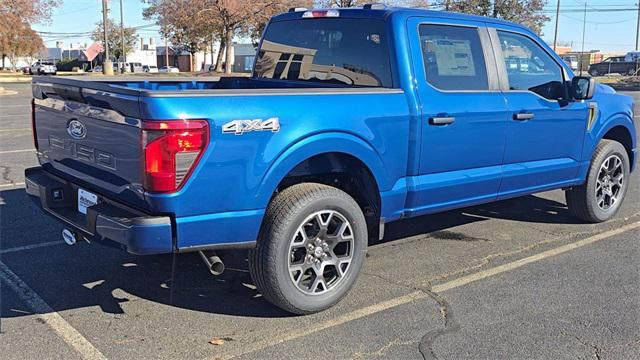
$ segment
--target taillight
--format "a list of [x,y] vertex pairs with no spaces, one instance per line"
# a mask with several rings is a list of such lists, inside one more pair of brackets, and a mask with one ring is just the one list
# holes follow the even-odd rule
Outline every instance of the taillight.
[[152,192],[173,192],[179,189],[190,175],[203,153],[209,141],[208,123],[204,120],[174,120],[170,121],[147,121],[143,122],[142,140],[144,153],[144,176],[143,185],[146,190]]
[[35,103],[35,99],[32,98],[31,103],[31,123],[32,129],[33,143],[36,150],[38,150],[37,134],[36,127],[36,118]]

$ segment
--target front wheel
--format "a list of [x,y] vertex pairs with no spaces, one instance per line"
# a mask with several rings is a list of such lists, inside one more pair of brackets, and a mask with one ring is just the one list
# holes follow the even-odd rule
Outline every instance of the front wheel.
[[256,248],[249,252],[249,267],[251,275],[264,298],[280,308],[295,314],[308,314],[324,310],[334,305],[346,295],[356,281],[365,256],[367,243],[367,228],[364,216],[356,201],[344,192],[336,188],[316,183],[304,183],[291,186],[277,194],[268,207]]
[[604,139],[598,145],[592,159],[586,182],[582,185],[566,191],[565,195],[570,212],[575,216],[585,221],[593,223],[603,222],[613,217],[620,207],[627,192],[630,167],[629,157],[624,147],[616,141]]

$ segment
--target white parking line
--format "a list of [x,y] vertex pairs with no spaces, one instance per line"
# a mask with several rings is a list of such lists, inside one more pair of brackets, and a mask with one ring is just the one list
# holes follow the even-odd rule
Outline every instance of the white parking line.
[[64,242],[60,241],[50,241],[52,242],[48,242],[28,245],[21,246],[0,250],[0,255],[16,252],[30,250],[44,247],[48,247],[53,246],[66,244]]
[[24,186],[26,184],[23,182],[19,182],[15,183],[5,184],[0,184],[0,189],[4,188],[8,188],[19,187]]
[[23,117],[28,116],[31,114],[29,113],[25,113],[21,114],[10,114],[0,115],[0,118],[4,118],[19,117]]
[[[326,329],[340,325],[418,300],[428,298],[427,292],[416,291],[409,294],[366,307],[329,320],[278,336],[271,337],[270,339],[248,344],[239,352],[225,357],[232,358],[251,353],[285,342],[313,334]],[[640,221],[631,224],[595,235],[585,239],[518,260],[499,266],[455,279],[445,283],[433,286],[430,290],[436,293],[444,292],[483,279],[516,269],[528,264],[532,263],[570,251],[620,234],[640,227]]]
[[58,313],[51,308],[45,301],[2,262],[0,262],[0,280],[3,280],[35,313],[39,314],[38,317],[69,345],[75,349],[84,359],[106,359],[106,357],[73,327]]
[[22,132],[31,131],[31,128],[14,128],[12,129],[0,129],[0,133],[17,132]]
[[20,150],[16,150],[0,151],[0,154],[5,154],[18,153],[31,152],[35,152],[35,149],[22,149]]

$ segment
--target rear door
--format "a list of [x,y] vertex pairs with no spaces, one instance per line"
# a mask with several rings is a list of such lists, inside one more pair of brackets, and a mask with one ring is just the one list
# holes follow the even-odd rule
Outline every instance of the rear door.
[[505,133],[507,125],[505,100],[499,88],[494,59],[487,30],[482,22],[416,17],[407,21],[417,90],[422,109],[419,175],[414,178],[414,189],[409,195],[408,205],[409,211],[416,215],[495,200],[500,183],[502,158],[505,148]]
[[[500,189],[500,197],[510,197],[576,183],[581,159],[583,141],[586,130],[589,107],[587,102],[577,102],[569,100],[565,84],[569,79],[558,58],[551,55],[551,51],[540,43],[534,36],[507,26],[489,30],[495,50],[509,113],[503,171],[503,179]],[[514,62],[520,65],[513,66]]]

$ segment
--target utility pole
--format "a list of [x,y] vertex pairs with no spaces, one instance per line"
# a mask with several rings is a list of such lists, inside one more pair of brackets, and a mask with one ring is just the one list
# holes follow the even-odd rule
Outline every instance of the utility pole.
[[169,48],[168,41],[166,36],[166,34],[164,38],[165,46],[165,65],[167,66],[167,70],[169,66]]
[[103,62],[103,74],[108,75],[113,75],[113,65],[110,59],[108,40],[107,19],[108,21],[108,0],[102,0],[103,14],[103,20],[104,42],[105,58]]
[[120,0],[120,21],[121,19],[120,27],[121,45],[122,59],[123,59],[121,71],[123,74],[125,71],[126,56],[125,47],[124,29],[123,20],[123,7],[122,0]]
[[635,49],[636,51],[640,51],[640,0],[639,0],[638,7],[638,16],[637,25],[636,44]]
[[585,1],[584,8],[583,27],[582,42],[582,46],[580,62],[580,76],[582,76],[583,72],[584,65],[585,49],[585,43],[586,27],[587,7],[587,1]]
[[556,51],[557,46],[558,32],[559,26],[560,6],[560,0],[557,0],[557,4],[556,15],[555,24],[554,39],[553,46],[553,50]]

